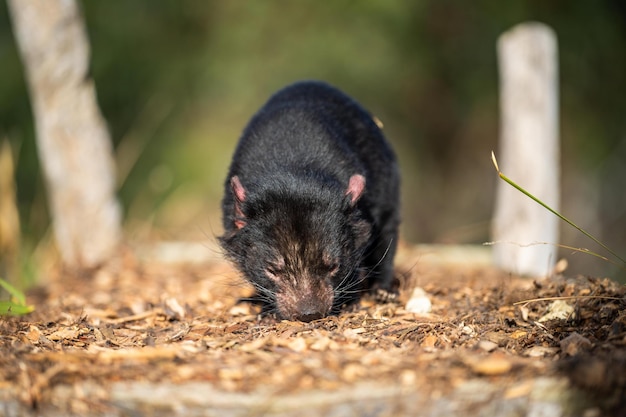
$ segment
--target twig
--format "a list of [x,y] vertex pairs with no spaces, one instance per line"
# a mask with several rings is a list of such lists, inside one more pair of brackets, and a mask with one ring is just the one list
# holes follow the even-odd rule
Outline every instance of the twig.
[[571,299],[585,299],[583,298],[592,299],[603,299],[620,301],[624,300],[624,298],[604,296],[590,296],[592,295],[586,296],[583,295],[579,296],[564,296],[546,297],[531,299],[524,300],[513,303],[513,305],[517,305],[526,304],[533,302],[548,301],[560,300]]

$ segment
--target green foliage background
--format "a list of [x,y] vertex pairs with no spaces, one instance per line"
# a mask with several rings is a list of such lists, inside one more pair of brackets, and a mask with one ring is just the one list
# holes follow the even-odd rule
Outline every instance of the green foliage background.
[[[495,44],[498,36],[519,22],[537,20],[549,24],[558,34],[560,52],[563,213],[622,254],[626,253],[626,117],[626,3],[619,0],[594,1],[544,0],[505,2],[494,0],[433,0],[237,1],[165,0],[99,1],[81,1],[92,48],[92,68],[102,110],[108,121],[118,155],[120,194],[126,213],[126,227],[131,238],[211,239],[220,232],[219,205],[226,168],[238,137],[246,121],[273,91],[297,79],[323,79],[335,84],[359,100],[384,122],[386,133],[400,156],[403,175],[403,237],[414,242],[480,243],[488,240],[496,177],[490,159],[490,151],[497,148],[498,124],[498,92]],[[18,195],[26,247],[33,247],[48,231],[45,195],[37,161],[31,112],[5,4],[0,9],[0,131],[16,148]],[[582,255],[572,255],[574,273],[619,275],[611,266]],[[563,224],[562,242],[573,246],[590,246],[586,239]]]

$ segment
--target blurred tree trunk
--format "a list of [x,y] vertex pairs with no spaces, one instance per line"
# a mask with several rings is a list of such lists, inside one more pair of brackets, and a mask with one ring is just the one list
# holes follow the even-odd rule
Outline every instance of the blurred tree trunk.
[[5,279],[13,283],[17,283],[19,253],[20,245],[20,235],[19,216],[17,206],[14,178],[14,163],[11,148],[8,140],[4,139],[0,144],[0,278]]
[[115,172],[111,140],[97,104],[94,84],[89,74],[89,46],[81,13],[75,0],[8,0],[14,31],[26,72],[35,120],[39,155],[45,176],[56,241],[64,261],[70,266],[89,267],[96,266],[111,256],[121,237],[120,207],[115,195]]

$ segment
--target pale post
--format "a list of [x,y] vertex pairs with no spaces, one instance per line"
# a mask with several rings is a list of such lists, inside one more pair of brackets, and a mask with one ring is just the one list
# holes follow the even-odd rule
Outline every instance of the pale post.
[[[556,37],[552,29],[542,23],[530,22],[518,25],[501,35],[497,44],[498,60],[500,79],[500,133],[498,155],[500,169],[511,179],[554,209],[559,210],[560,157],[559,152],[558,56]],[[558,227],[558,218],[544,208],[503,181],[497,182],[495,211],[492,228],[492,238],[496,243],[494,247],[494,261],[497,266],[513,273],[536,277],[549,276],[557,259]]]

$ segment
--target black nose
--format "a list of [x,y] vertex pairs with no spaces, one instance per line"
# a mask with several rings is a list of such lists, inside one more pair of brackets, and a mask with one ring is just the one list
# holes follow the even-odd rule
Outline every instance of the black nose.
[[303,312],[299,314],[298,319],[299,320],[304,322],[308,322],[319,319],[323,317],[323,314],[320,312]]
[[309,296],[307,297],[302,297],[297,303],[293,312],[293,318],[300,321],[304,322],[308,322],[319,319],[323,318],[327,313],[328,309],[323,301],[316,298],[317,297]]
[[301,321],[308,322],[322,318],[324,315],[324,308],[320,304],[314,300],[309,298],[305,298],[298,303],[297,310],[296,318]]

